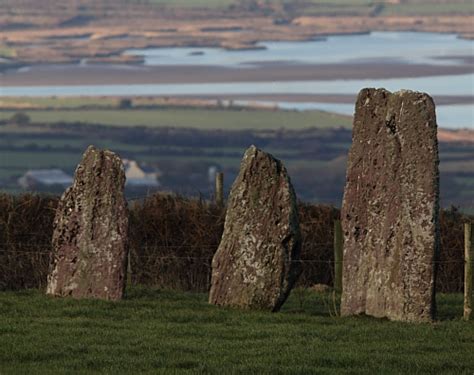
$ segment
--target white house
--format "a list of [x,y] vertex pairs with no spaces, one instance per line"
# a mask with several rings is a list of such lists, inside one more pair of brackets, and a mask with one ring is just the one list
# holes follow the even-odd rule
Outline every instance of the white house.
[[143,166],[139,166],[137,162],[133,160],[123,159],[123,162],[125,170],[126,181],[126,185],[132,187],[158,187],[161,185],[159,181],[159,177],[161,176],[161,172],[158,170]]
[[67,188],[72,184],[73,180],[72,176],[68,175],[63,171],[59,169],[40,169],[36,170],[30,170],[26,172],[23,176],[18,179],[18,183],[22,188],[27,189],[33,189],[40,186],[44,186],[49,187],[57,185]]

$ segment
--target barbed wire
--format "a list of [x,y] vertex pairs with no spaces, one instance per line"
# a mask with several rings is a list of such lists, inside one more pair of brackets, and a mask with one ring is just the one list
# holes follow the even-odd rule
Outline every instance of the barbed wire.
[[[163,245],[156,244],[152,245],[141,245],[137,247],[132,245],[131,248],[136,248],[148,250],[159,249],[182,249],[180,248],[187,249],[217,249],[219,246],[219,244],[197,245]],[[28,247],[37,248],[39,244],[27,243],[23,243],[13,242],[9,243],[5,242],[0,244],[0,251],[2,251],[1,247],[11,247],[9,246],[20,248]],[[311,246],[317,246],[326,247],[333,246],[333,243],[326,242],[322,243],[317,243],[311,242]],[[50,246],[49,244],[39,245],[46,247]]]
[[[131,258],[145,259],[164,260],[204,260],[209,262],[213,260],[213,256],[204,257],[188,256],[179,256],[169,255],[165,256],[161,255],[144,255],[133,253]],[[348,263],[347,261],[322,260],[318,259],[300,259],[289,261],[292,263],[300,263],[331,264],[361,264],[358,262],[352,262]],[[53,254],[53,250],[34,251],[10,250],[6,250],[0,249],[0,254],[10,254],[19,255],[23,254],[44,255],[44,256]],[[468,263],[463,259],[456,260],[439,260],[430,262],[426,262],[416,263],[419,265],[446,264],[463,264]],[[474,259],[470,263],[474,264]]]

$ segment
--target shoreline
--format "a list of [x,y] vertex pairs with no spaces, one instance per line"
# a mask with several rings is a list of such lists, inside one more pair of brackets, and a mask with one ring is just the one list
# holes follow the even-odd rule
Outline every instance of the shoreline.
[[[168,47],[214,47],[230,50],[260,49],[259,43],[266,41],[301,41],[320,40],[331,36],[344,35],[358,35],[384,31],[444,33],[456,34],[458,39],[474,39],[474,15],[470,13],[464,14],[400,15],[331,15],[307,14],[303,8],[289,13],[283,16],[280,11],[266,14],[242,9],[233,14],[229,14],[225,11],[212,12],[209,8],[198,17],[192,12],[171,13],[167,15],[157,8],[143,8],[139,17],[130,17],[119,7],[113,15],[98,14],[87,22],[76,24],[64,24],[60,15],[43,14],[37,19],[30,19],[21,26],[10,28],[11,20],[0,18],[0,40],[3,48],[0,57],[10,58],[14,64],[69,63],[86,59],[92,62],[103,63],[135,63],[140,61],[136,56],[126,56],[121,53],[128,49],[134,49]],[[47,23],[42,17],[50,17]]]
[[134,84],[175,84],[253,82],[298,81],[318,80],[327,81],[335,80],[407,78],[458,75],[474,73],[474,65],[442,65],[387,63],[382,64],[368,63],[310,64],[283,64],[266,63],[250,67],[227,67],[207,65],[183,65],[179,66],[161,65],[157,66],[104,64],[98,65],[76,65],[70,64],[29,66],[27,71],[17,70],[8,70],[0,73],[0,83],[3,88],[27,86],[48,86]]

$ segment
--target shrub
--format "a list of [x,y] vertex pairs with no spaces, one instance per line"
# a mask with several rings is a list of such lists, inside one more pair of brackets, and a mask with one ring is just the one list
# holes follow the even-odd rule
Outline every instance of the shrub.
[[129,98],[121,98],[118,105],[119,109],[128,109],[132,108],[132,100]]
[[13,114],[11,118],[10,117],[10,122],[15,124],[22,125],[26,125],[30,123],[30,117],[26,114],[22,112],[18,112],[14,114]]
[[16,196],[5,194],[0,194],[0,290],[7,289],[42,288],[46,285],[46,276],[48,271],[49,255],[51,248],[52,225],[57,202],[56,198],[44,196],[27,194]]

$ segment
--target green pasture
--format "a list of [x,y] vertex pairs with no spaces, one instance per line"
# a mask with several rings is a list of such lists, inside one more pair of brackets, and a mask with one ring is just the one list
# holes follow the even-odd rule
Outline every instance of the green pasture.
[[[318,128],[351,127],[351,117],[320,111],[300,111],[240,110],[186,108],[167,108],[169,109],[129,110],[110,109],[92,110],[44,110],[22,111],[28,115],[33,122],[49,123],[64,122],[76,122],[100,124],[114,126],[131,126],[140,125],[150,127],[164,127],[187,128],[232,130],[247,129],[260,130],[285,128],[290,129],[302,129],[314,127]],[[14,115],[15,111],[0,111],[0,119],[9,119]]]
[[323,5],[342,6],[368,6],[373,5],[373,0],[309,0],[308,3],[319,5]]
[[32,168],[66,168],[74,166],[80,161],[82,154],[75,152],[46,152],[8,151],[0,150],[0,168],[18,168],[16,169],[24,168],[25,170]]
[[[219,8],[226,7],[232,4],[234,4],[237,2],[234,0],[145,0],[146,3],[155,4],[160,6],[173,7],[183,7],[206,8]],[[141,0],[127,0],[128,2],[133,3],[137,3],[144,2]]]
[[106,97],[31,97],[2,97],[0,100],[0,104],[2,107],[15,106],[37,106],[43,108],[52,108],[56,109],[65,108],[75,108],[83,106],[93,106],[99,105],[104,107],[111,106],[116,107],[119,103],[120,98]]
[[[20,149],[23,147],[31,147],[46,148],[52,152],[60,149],[69,148],[84,149],[88,147],[89,145],[94,144],[101,148],[107,148],[113,150],[123,150],[133,152],[138,152],[146,150],[150,147],[146,146],[143,146],[106,139],[99,139],[92,134],[91,136],[73,137],[65,137],[57,138],[53,136],[49,137],[36,137],[28,135],[12,138],[0,138],[0,147],[4,147],[8,146]],[[39,149],[38,152],[42,152]]]
[[[246,2],[242,0],[146,0],[147,3],[170,7],[195,7],[206,8],[227,7],[232,5],[242,4]],[[322,4],[347,5],[371,5],[372,1],[368,0],[336,0],[332,1],[326,0],[311,0],[307,3]],[[294,2],[296,6],[297,1],[285,0],[267,0],[266,3],[290,3]],[[130,2],[138,2],[141,0],[126,0]],[[250,3],[248,0],[246,4]]]
[[12,58],[16,57],[16,50],[12,48],[6,46],[0,45],[0,58]]
[[474,367],[474,323],[461,321],[462,295],[443,295],[439,297],[440,321],[432,324],[407,324],[366,317],[340,318],[330,314],[331,297],[296,289],[280,313],[244,311],[207,305],[207,295],[147,289],[135,287],[128,294],[126,299],[120,302],[50,298],[37,291],[0,292],[0,374],[92,374],[96,373],[203,374],[353,374],[471,374]]
[[457,1],[447,1],[444,3],[430,3],[432,4],[423,3],[393,4],[385,5],[380,15],[397,15],[402,16],[425,15],[441,15],[474,13],[474,3],[470,0],[459,0]]
[[[420,2],[411,0],[398,4],[384,4],[381,15],[412,15],[461,14],[467,12],[474,13],[474,6],[471,0],[456,0],[443,2],[431,1]],[[329,12],[335,14],[342,12],[358,12],[369,9],[378,3],[371,0],[309,0],[303,3],[303,9],[323,13]],[[180,8],[178,7],[211,8],[224,8],[232,5],[245,4],[244,0],[145,0],[149,3],[161,6]],[[302,8],[301,3],[295,0],[267,0],[266,3],[287,4],[292,4],[297,8]],[[130,2],[139,2],[142,0],[127,0]]]

